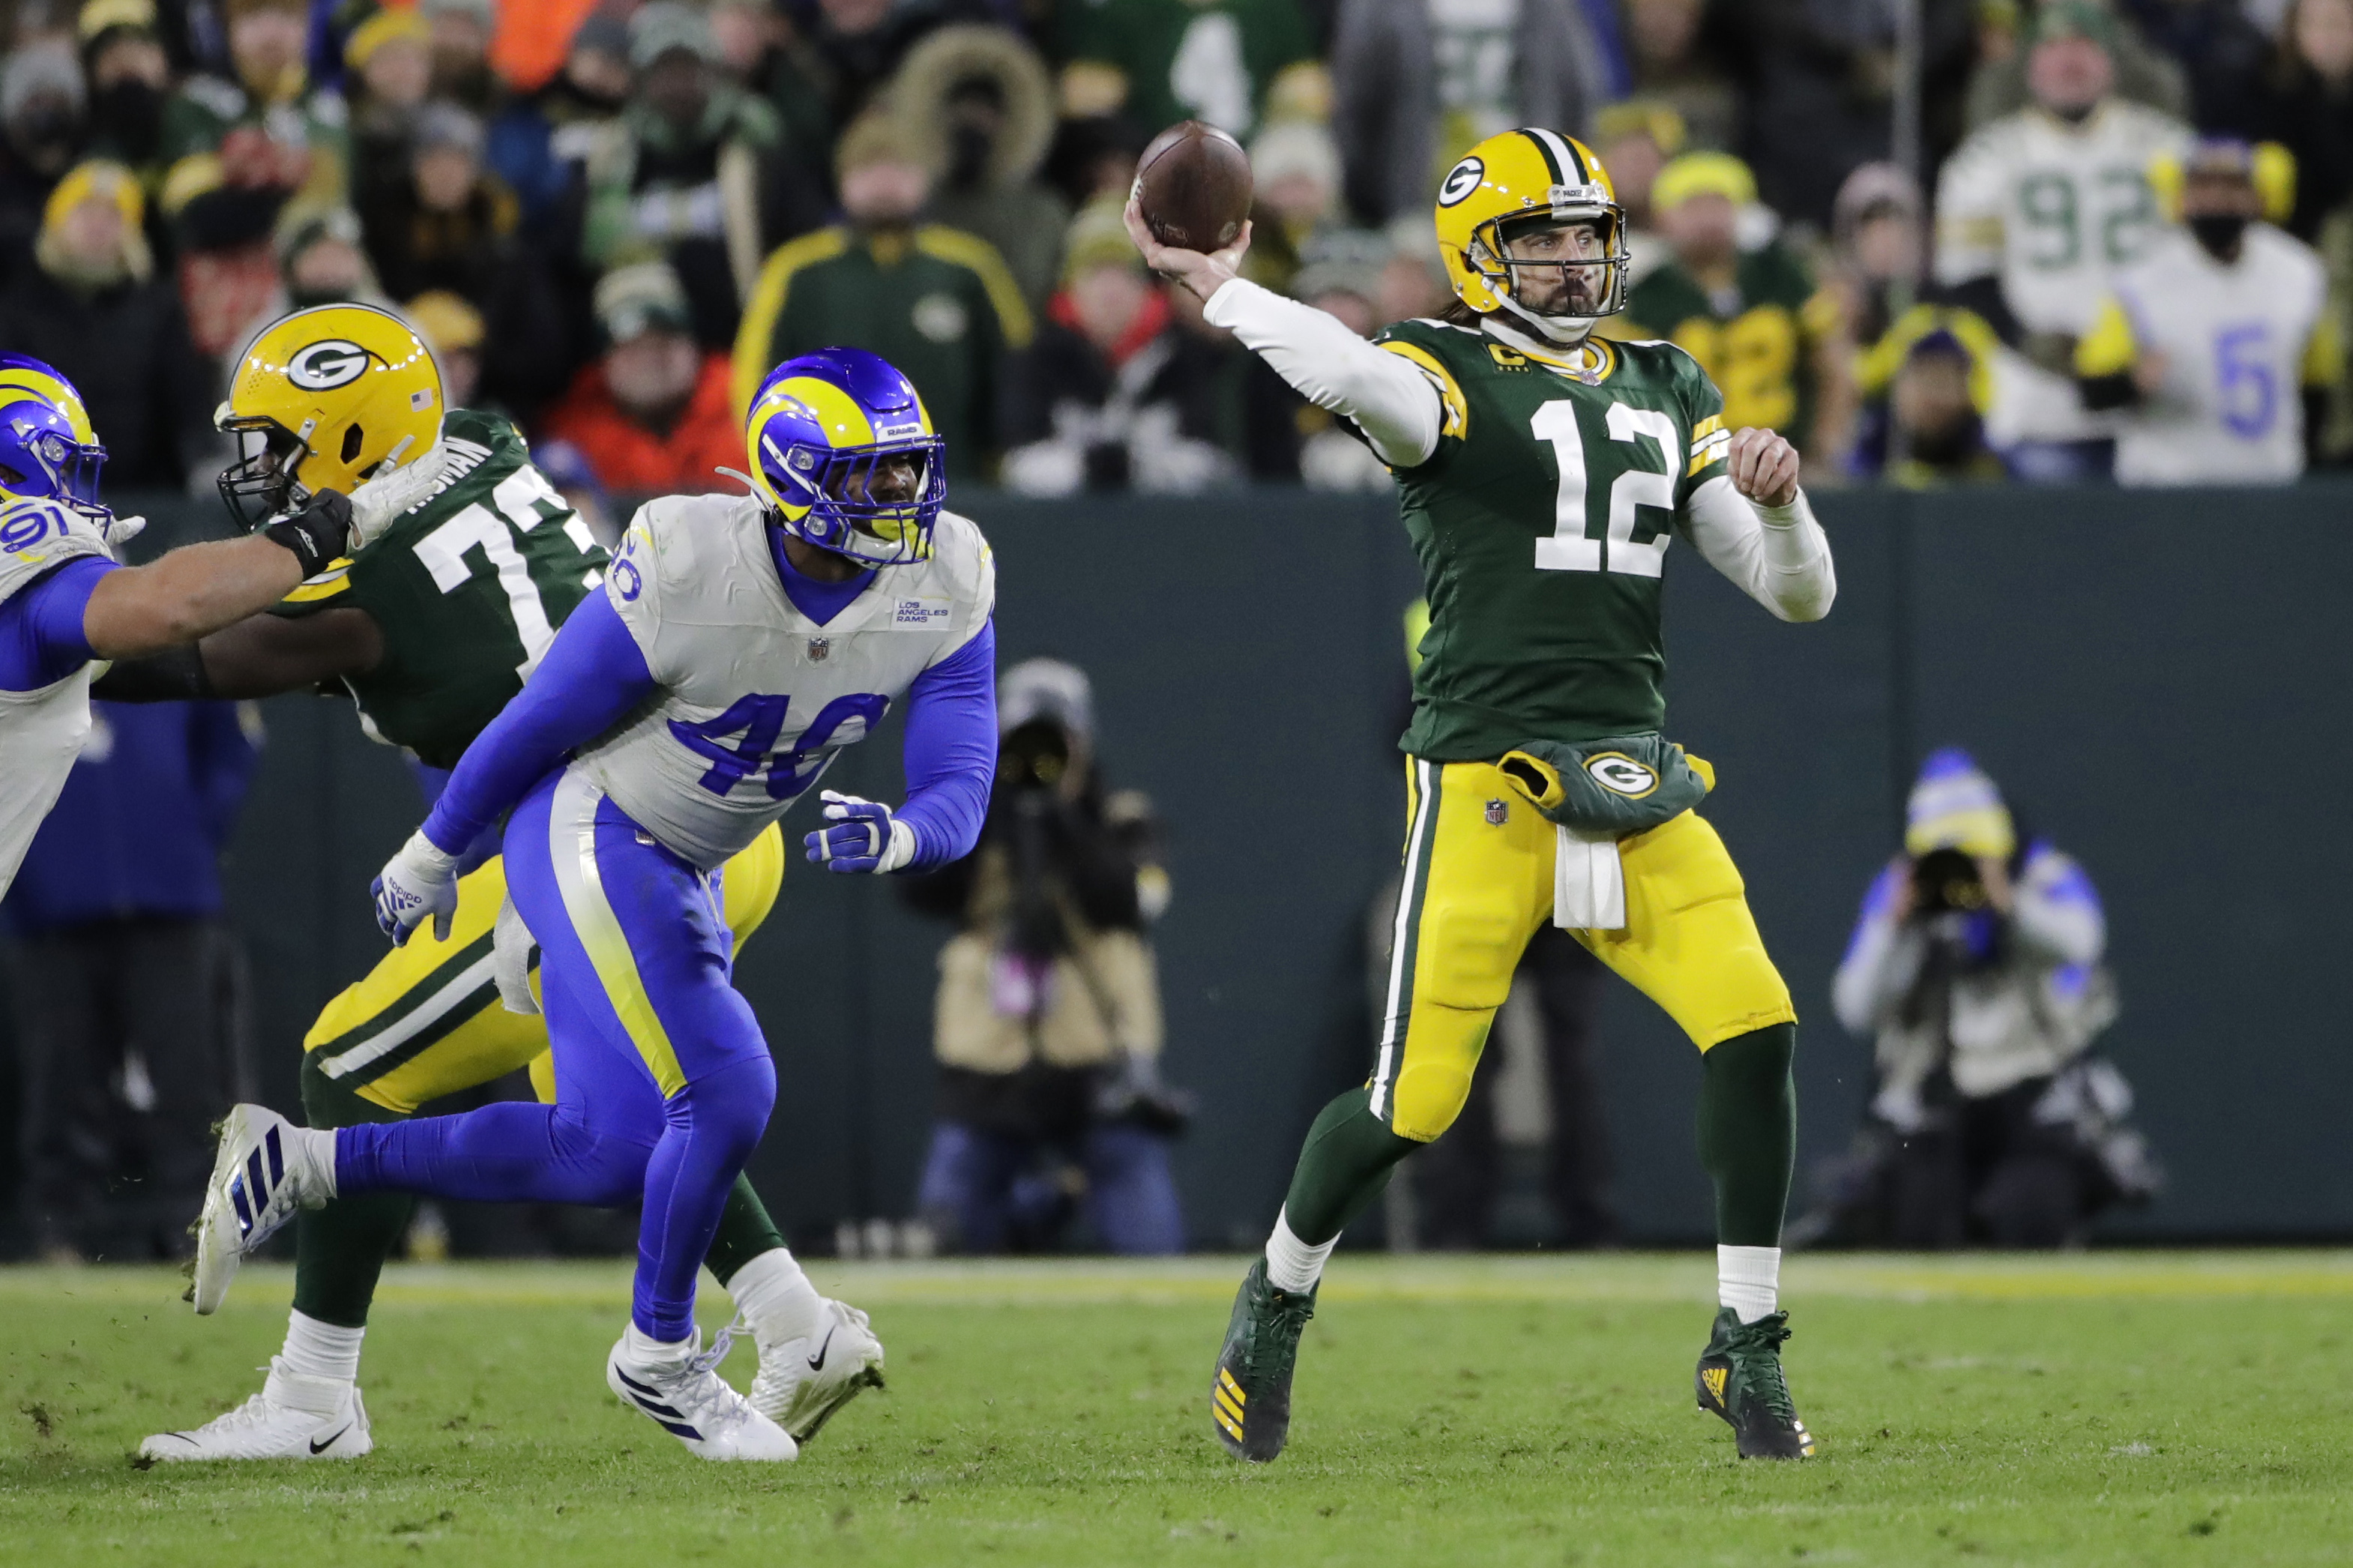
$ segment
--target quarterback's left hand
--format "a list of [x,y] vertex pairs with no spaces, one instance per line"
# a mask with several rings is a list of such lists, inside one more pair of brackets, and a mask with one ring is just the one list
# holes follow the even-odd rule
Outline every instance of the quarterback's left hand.
[[807,859],[825,864],[828,870],[847,874],[887,874],[910,864],[916,847],[913,826],[895,818],[888,805],[829,790],[821,793],[827,826],[806,836]]
[[1767,429],[1743,427],[1733,436],[1728,453],[1730,475],[1739,494],[1760,506],[1785,507],[1795,502],[1799,489],[1799,459],[1797,448],[1784,437]]

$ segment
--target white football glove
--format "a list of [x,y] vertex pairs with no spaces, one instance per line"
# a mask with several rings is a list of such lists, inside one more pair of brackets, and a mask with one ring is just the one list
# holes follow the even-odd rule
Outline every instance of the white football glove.
[[111,514],[99,525],[104,543],[111,553],[120,561],[121,547],[142,531],[148,525],[148,520],[142,516],[119,517]]
[[822,815],[828,826],[805,837],[807,860],[825,864],[828,870],[847,874],[888,874],[911,863],[917,845],[913,826],[896,818],[886,805],[827,790],[820,795],[825,804]]
[[391,527],[394,521],[430,496],[446,466],[446,447],[438,441],[407,464],[377,474],[350,492],[354,552],[364,548]]
[[397,945],[403,945],[415,929],[430,916],[435,940],[447,940],[458,900],[457,885],[459,857],[441,850],[419,829],[385,867],[371,887],[377,925]]

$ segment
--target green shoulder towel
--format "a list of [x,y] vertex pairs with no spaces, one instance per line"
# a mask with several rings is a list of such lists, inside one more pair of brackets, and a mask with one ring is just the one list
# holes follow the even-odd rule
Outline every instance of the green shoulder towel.
[[1713,787],[1713,770],[1654,731],[1578,742],[1533,741],[1504,755],[1497,764],[1546,818],[1588,837],[1623,838],[1653,828],[1698,804]]

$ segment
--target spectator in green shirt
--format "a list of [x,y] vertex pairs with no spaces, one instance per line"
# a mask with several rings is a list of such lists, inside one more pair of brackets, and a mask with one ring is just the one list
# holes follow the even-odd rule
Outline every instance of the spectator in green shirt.
[[1271,98],[1319,118],[1330,97],[1329,77],[1314,56],[1314,38],[1295,0],[1061,0],[1056,26],[1064,115],[1072,119],[1118,112],[1146,134],[1191,117],[1245,139],[1269,114]]
[[1652,184],[1651,206],[1672,254],[1631,289],[1625,314],[1611,324],[1610,335],[1630,339],[1663,338],[1687,350],[1723,392],[1725,426],[1771,428],[1797,443],[1810,461],[1834,470],[1847,441],[1852,405],[1850,342],[1836,296],[1818,287],[1804,261],[1776,237],[1743,246],[1742,216],[1757,203],[1756,182],[1745,163],[1725,153],[1693,153],[1668,163]]
[[876,109],[847,128],[837,149],[837,176],[846,221],[789,241],[769,256],[747,304],[733,355],[733,394],[740,412],[771,368],[786,359],[828,346],[852,346],[879,353],[911,377],[945,443],[948,471],[954,478],[986,478],[998,445],[998,394],[1008,355],[1029,346],[1032,318],[1005,262],[987,241],[961,230],[918,223],[934,177],[916,136],[885,110]]

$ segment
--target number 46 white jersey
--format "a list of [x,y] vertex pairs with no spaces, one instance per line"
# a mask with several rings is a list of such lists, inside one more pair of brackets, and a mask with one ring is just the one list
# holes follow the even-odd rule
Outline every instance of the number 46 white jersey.
[[2175,231],[2114,280],[2115,300],[2135,351],[2161,353],[2167,364],[2163,382],[2119,426],[2115,468],[2120,483],[2146,485],[2286,481],[2305,468],[2301,388],[2324,377],[2306,374],[2316,349],[2326,355],[2334,339],[2320,337],[2327,291],[2324,265],[2312,248],[2265,224],[2249,226],[2235,264],[2221,264],[2186,232]]
[[575,765],[643,827],[694,863],[712,869],[743,848],[807,791],[840,750],[868,736],[918,675],[976,637],[994,610],[993,554],[976,524],[951,512],[939,517],[927,561],[885,569],[858,598],[821,626],[800,612],[784,592],[761,507],[750,496],[661,498],[640,508],[608,571],[605,589],[643,653],[660,692],[648,710],[581,754]]

